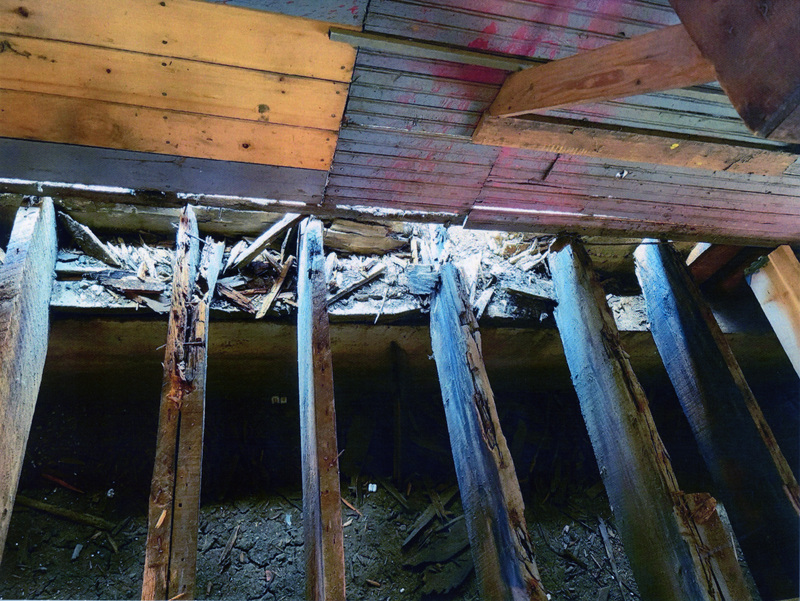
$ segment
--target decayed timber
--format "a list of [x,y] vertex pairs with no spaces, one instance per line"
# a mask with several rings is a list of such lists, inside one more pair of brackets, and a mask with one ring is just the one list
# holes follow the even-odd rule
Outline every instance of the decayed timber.
[[252,262],[267,246],[278,238],[287,228],[291,227],[300,220],[303,216],[293,213],[288,213],[271,226],[252,243],[238,255],[233,266],[240,269]]
[[787,244],[778,248],[768,255],[767,262],[748,276],[748,282],[792,364],[800,377],[800,263],[792,250]]
[[636,272],[643,291],[652,333],[660,354],[694,434],[706,464],[716,483],[717,494],[727,510],[758,588],[765,600],[790,598],[797,595],[800,524],[798,517],[798,485],[720,329],[679,257],[669,244],[641,244],[635,252]]
[[560,239],[552,246],[549,261],[558,300],[555,315],[569,367],[606,490],[615,514],[617,526],[643,599],[674,600],[737,600],[750,598],[730,541],[710,546],[710,542],[725,539],[720,523],[709,518],[716,508],[709,502],[707,512],[698,512],[694,498],[685,496],[679,488],[666,451],[654,424],[647,399],[620,344],[618,331],[603,291],[592,271],[590,259],[581,245],[575,241]]
[[800,143],[800,46],[797,42],[800,37],[800,12],[795,2],[767,0],[756,2],[748,0],[670,0],[672,5],[697,46],[714,65],[721,85],[745,123],[758,134],[773,139]]
[[733,143],[723,139],[707,139],[651,130],[644,130],[535,115],[530,115],[520,118],[507,118],[484,115],[475,130],[473,141],[479,144],[502,146],[645,163],[765,175],[780,175],[798,159],[796,154],[754,144]]
[[67,229],[74,240],[86,254],[114,267],[122,267],[121,263],[97,237],[87,226],[81,224],[65,213],[60,213],[58,218]]
[[609,44],[600,48],[531,68],[509,75],[489,110],[490,115],[500,117],[513,117],[541,110],[590,102],[595,102],[707,83],[716,79],[713,65],[703,57],[682,25],[675,25],[622,41]]
[[222,259],[223,245],[206,239],[201,263],[197,225],[192,207],[187,206],[182,214],[178,233],[170,315],[164,365],[164,374],[155,460],[148,517],[148,532],[142,593],[142,599],[164,599],[180,595],[185,599],[193,598],[196,554],[196,538],[202,456],[203,421],[208,330],[208,313]]
[[172,536],[168,591],[169,599],[182,594],[182,599],[193,599],[195,592],[197,541],[201,484],[208,340],[209,314],[218,275],[221,269],[225,244],[206,237],[199,268],[197,294],[200,298],[192,308],[190,338],[186,345],[184,378],[190,384],[182,399],[176,465]]
[[524,506],[513,462],[497,416],[493,395],[483,361],[478,328],[457,269],[451,262],[440,266],[440,285],[431,295],[431,341],[440,382],[455,466],[477,576],[483,599],[488,601],[513,600],[531,600],[544,601],[547,597],[542,586],[524,516]]
[[39,205],[21,207],[17,213],[4,261],[0,266],[0,422],[0,521],[0,559],[4,547],[40,383],[48,346],[49,306],[56,256],[56,238],[54,208],[51,199],[45,197]]
[[298,360],[303,492],[303,510],[306,587],[306,595],[309,601],[345,601],[345,576],[338,459],[333,388],[332,362],[329,337],[321,222],[313,218],[302,221],[299,240],[298,289]]

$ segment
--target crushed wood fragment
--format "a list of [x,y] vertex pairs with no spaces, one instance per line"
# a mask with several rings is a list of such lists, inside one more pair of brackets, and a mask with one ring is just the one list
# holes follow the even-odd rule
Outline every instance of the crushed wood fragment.
[[68,231],[74,240],[78,245],[86,254],[114,267],[122,267],[120,260],[112,252],[89,228],[79,223],[67,214],[58,212],[59,219]]
[[352,504],[343,497],[341,497],[342,503],[348,507],[350,509],[354,511],[361,517],[363,517],[363,514]]
[[261,306],[256,314],[256,319],[261,319],[268,312],[282,288],[294,261],[294,256],[289,256],[282,268],[280,274],[274,283],[272,289],[262,303]]
[[406,268],[407,283],[410,293],[418,295],[430,295],[434,289],[439,280],[439,273],[435,266],[430,264],[412,264]]
[[382,263],[377,265],[363,278],[347,286],[332,296],[328,298],[326,304],[329,306],[348,295],[354,291],[377,278],[384,273],[386,266]]
[[280,236],[286,229],[291,227],[297,223],[302,217],[300,214],[288,213],[269,228],[251,244],[245,249],[241,253],[236,259],[233,266],[239,269],[241,269],[255,259],[266,247]]
[[219,283],[217,283],[217,293],[238,308],[249,313],[255,313],[256,311],[251,302],[245,295],[229,287]]
[[17,495],[15,499],[16,504],[34,509],[64,518],[79,523],[91,526],[97,529],[110,531],[114,528],[114,524],[99,517],[83,513],[65,509],[51,504],[25,497],[21,495]]
[[382,586],[381,583],[374,580],[369,579],[365,579],[365,582],[371,586],[375,587],[377,588]]
[[[412,526],[409,534],[403,542],[402,547],[408,546],[430,522],[436,515],[436,509],[432,503],[419,517]],[[458,491],[458,487],[452,486],[440,495],[440,502],[445,507],[455,496]]]
[[228,558],[233,548],[238,536],[240,529],[240,524],[237,524],[226,545],[218,561],[218,565],[223,565]]
[[382,225],[378,224],[372,224],[342,219],[335,219],[330,226],[324,233],[324,247],[343,252],[361,254],[377,254],[382,255],[400,248],[408,244],[407,240],[401,237],[403,230],[403,224]]
[[476,320],[480,320],[484,313],[494,293],[495,287],[490,287],[483,291],[475,302],[473,306],[473,311],[474,311]]
[[228,259],[223,270],[223,273],[229,271],[233,266],[236,262],[240,254],[247,248],[248,244],[245,240],[240,240],[231,248]]

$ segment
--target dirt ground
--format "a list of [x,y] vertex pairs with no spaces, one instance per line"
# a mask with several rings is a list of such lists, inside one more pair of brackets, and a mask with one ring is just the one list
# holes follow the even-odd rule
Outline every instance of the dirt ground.
[[[60,507],[104,517],[118,524],[110,534],[29,508],[18,508],[14,513],[0,576],[0,597],[7,599],[135,599],[140,593],[146,526],[145,514],[122,516],[108,491],[82,494],[59,487],[21,491],[26,495]],[[199,536],[197,597],[212,599],[300,599],[304,597],[303,540],[300,491],[284,491],[279,495],[253,496],[222,504],[212,503],[202,508]],[[459,580],[447,572],[471,561],[465,540],[439,552],[440,557],[462,547],[451,559],[409,566],[420,559],[420,550],[429,549],[452,531],[458,539],[461,510],[457,499],[447,505],[446,519],[434,517],[428,531],[440,530],[429,538],[424,531],[405,551],[401,546],[421,512],[431,503],[424,489],[412,487],[407,510],[379,482],[377,492],[365,494],[356,511],[343,506],[348,598],[370,600],[479,599],[473,570],[448,593],[429,592],[428,579],[445,573],[444,579]],[[614,528],[607,501],[597,487],[555,502],[551,500],[528,501],[527,514],[541,574],[552,599],[597,599],[600,590],[608,586],[611,601],[624,598],[614,578],[598,527],[598,518],[608,521],[615,562],[622,577],[626,598],[637,598],[636,588]]]

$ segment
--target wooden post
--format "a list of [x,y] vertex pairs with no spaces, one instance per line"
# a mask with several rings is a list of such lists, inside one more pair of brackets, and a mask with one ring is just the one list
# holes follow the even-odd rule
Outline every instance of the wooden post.
[[616,517],[616,523],[643,599],[667,601],[700,600],[738,600],[750,598],[730,542],[726,540],[711,497],[707,495],[684,495],[678,486],[666,451],[654,424],[647,399],[620,344],[618,331],[604,293],[592,270],[590,260],[581,244],[561,238],[552,246],[549,261],[558,302],[555,315],[573,382],[609,499]]
[[798,592],[798,560],[799,554],[798,485],[719,327],[679,257],[668,243],[646,242],[635,250],[636,272],[644,294],[653,337],[709,470],[715,481],[718,496],[726,508],[762,597],[766,600],[796,597]]
[[194,598],[202,450],[209,307],[221,266],[224,246],[206,238],[201,261],[197,224],[192,208],[188,205],[182,213],[177,238],[171,305],[166,348],[155,461],[150,498],[142,599]]
[[483,599],[487,601],[526,600],[546,601],[547,597],[542,586],[524,516],[524,506],[512,458],[499,423],[493,395],[482,357],[478,327],[457,269],[451,262],[440,266],[440,283],[431,296],[431,341],[438,372],[453,455],[475,568]]
[[299,242],[298,287],[298,356],[303,494],[304,543],[306,559],[306,594],[309,601],[345,601],[345,574],[339,474],[331,352],[330,348],[321,221],[309,217],[301,225]]
[[799,377],[800,375],[800,263],[792,250],[787,244],[778,248],[768,255],[766,262],[750,273],[747,279],[750,286]]
[[0,267],[0,420],[0,502],[2,509],[0,516],[0,560],[3,551],[42,375],[48,343],[49,317],[49,305],[56,258],[56,237],[54,212],[52,200],[44,197],[38,205],[24,206],[18,210],[4,260]]

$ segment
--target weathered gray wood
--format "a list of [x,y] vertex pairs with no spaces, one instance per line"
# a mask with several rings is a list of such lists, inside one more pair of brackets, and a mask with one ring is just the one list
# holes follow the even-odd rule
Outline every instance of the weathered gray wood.
[[[666,451],[654,424],[647,399],[620,344],[618,331],[601,287],[594,275],[589,257],[579,242],[561,239],[552,245],[549,261],[558,302],[555,315],[570,371],[607,493],[616,517],[616,523],[643,599],[664,601],[705,600],[737,600],[750,598],[730,543],[708,547],[709,538],[699,527],[687,500],[677,483]],[[718,573],[728,575],[728,581],[717,578]]]
[[483,598],[487,600],[532,600],[543,601],[547,598],[542,585],[524,515],[524,505],[512,459],[498,419],[493,395],[483,361],[478,327],[457,269],[451,262],[440,266],[440,284],[431,295],[431,341],[438,372],[454,461],[476,572]]
[[269,244],[275,240],[288,228],[292,226],[300,220],[302,216],[294,213],[290,213],[285,215],[262,234],[249,246],[238,255],[233,266],[240,269],[244,267],[254,260]]
[[636,272],[643,290],[653,337],[710,472],[715,479],[717,494],[727,510],[763,599],[783,599],[797,595],[800,524],[798,517],[798,485],[720,329],[683,263],[669,244],[641,244],[635,252]]
[[304,544],[306,561],[306,595],[309,601],[345,601],[345,576],[338,459],[332,365],[328,321],[321,221],[310,217],[301,224],[299,241],[298,290],[298,361],[303,493]]
[[186,344],[186,364],[184,375],[187,386],[182,398],[176,465],[171,550],[168,589],[168,598],[195,599],[197,547],[202,468],[209,322],[210,306],[213,299],[217,279],[222,267],[224,244],[207,237],[201,255],[196,293],[193,303],[190,326],[190,338]]
[[0,267],[0,512],[0,558],[1,560],[9,525],[48,346],[49,305],[56,258],[56,238],[54,208],[51,199],[45,197],[39,205],[23,206],[18,210],[7,249],[5,260]]
[[112,254],[103,242],[99,240],[95,234],[87,226],[83,225],[65,213],[59,213],[59,219],[64,226],[78,245],[86,254],[114,267],[122,267],[117,257]]
[[192,347],[187,345],[194,333],[192,325],[191,306],[195,293],[200,253],[197,225],[192,208],[187,205],[182,214],[177,235],[171,306],[164,363],[164,372],[155,457],[148,514],[148,533],[146,541],[142,599],[168,599],[173,523],[176,469],[176,455],[178,446],[181,411],[184,398],[191,386],[184,371]]

